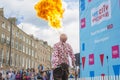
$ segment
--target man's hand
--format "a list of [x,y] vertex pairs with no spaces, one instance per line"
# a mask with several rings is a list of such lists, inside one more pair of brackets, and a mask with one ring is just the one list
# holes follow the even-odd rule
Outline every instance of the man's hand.
[[56,68],[51,68],[51,70],[54,70]]
[[76,66],[74,61],[72,61],[72,65],[75,69],[75,65]]

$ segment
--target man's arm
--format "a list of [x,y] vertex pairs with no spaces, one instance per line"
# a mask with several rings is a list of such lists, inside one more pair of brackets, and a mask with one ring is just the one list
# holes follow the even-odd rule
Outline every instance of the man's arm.
[[55,44],[53,48],[52,61],[52,68],[56,68],[58,64],[58,51],[57,44]]
[[73,52],[73,51],[72,47],[68,44],[69,50],[69,54],[72,60],[72,66],[76,67],[75,66],[75,60],[76,62],[75,56]]

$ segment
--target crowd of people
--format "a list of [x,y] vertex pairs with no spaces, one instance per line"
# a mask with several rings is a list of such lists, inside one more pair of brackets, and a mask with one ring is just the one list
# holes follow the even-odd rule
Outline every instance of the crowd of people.
[[12,70],[12,68],[11,68],[8,70],[3,70],[2,66],[0,69],[0,80],[50,80],[50,71],[49,70],[43,71],[42,67],[41,66],[36,70],[33,68],[23,69],[19,70],[15,71],[17,70]]
[[[44,70],[42,71],[38,69],[36,70],[33,68],[29,69],[31,68],[18,70],[16,71],[11,69],[13,68],[8,69],[10,70],[3,70],[3,68],[0,68],[0,80],[54,80],[52,79],[51,78],[51,74],[52,74],[50,70]],[[75,75],[74,71],[70,71],[69,78],[75,78],[76,75]]]

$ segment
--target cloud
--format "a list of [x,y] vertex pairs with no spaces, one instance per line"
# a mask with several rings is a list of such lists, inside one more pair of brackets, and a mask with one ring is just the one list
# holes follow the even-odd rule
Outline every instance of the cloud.
[[[9,1],[7,0],[2,0],[0,3],[0,7],[4,7],[5,13],[5,15],[6,17],[15,16],[17,17],[22,15],[23,17],[24,15],[24,19],[22,23],[23,24],[18,25],[21,29],[21,25],[23,25],[23,29],[26,33],[31,34],[32,34],[36,37],[43,40],[47,41],[49,45],[53,46],[53,44],[59,41],[59,33],[58,31],[53,29],[49,27],[46,21],[39,19],[36,15],[36,11],[35,13],[34,7],[35,3],[39,1],[37,0],[13,0]],[[62,21],[63,21],[63,29],[59,32],[63,32],[67,34],[68,38],[68,44],[69,42],[72,46],[75,53],[79,52],[79,4],[78,0],[72,1],[64,0],[63,4],[65,9],[64,17]]]
[[44,28],[48,27],[47,22],[38,18],[36,15],[36,13],[34,9],[34,6],[37,1],[38,0],[12,0],[10,1],[6,0],[2,0],[0,3],[0,7],[4,7],[5,14],[5,18],[6,16],[7,18],[12,16],[13,17],[18,17],[22,15],[23,17],[24,15],[24,19],[23,22],[26,23],[30,23],[39,27],[43,27]]

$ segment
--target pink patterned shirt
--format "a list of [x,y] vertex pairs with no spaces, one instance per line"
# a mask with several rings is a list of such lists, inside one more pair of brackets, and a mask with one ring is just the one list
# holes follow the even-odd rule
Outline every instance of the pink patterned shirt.
[[52,62],[52,67],[55,68],[58,66],[56,65],[60,65],[62,63],[67,63],[69,66],[69,55],[74,63],[75,61],[76,60],[71,46],[67,43],[66,43],[59,42],[55,44],[53,48]]

